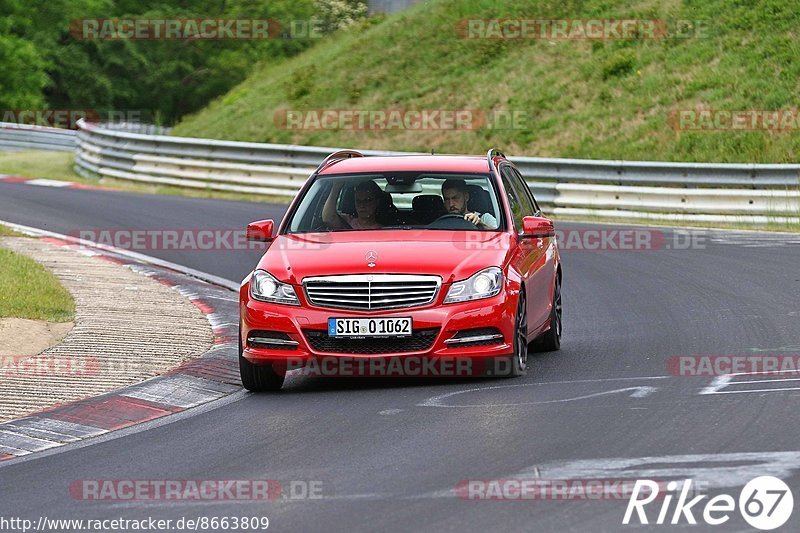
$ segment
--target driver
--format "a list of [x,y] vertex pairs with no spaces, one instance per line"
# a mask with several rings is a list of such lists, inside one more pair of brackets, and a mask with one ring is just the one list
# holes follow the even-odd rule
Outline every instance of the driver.
[[445,209],[448,214],[463,215],[464,219],[475,225],[480,229],[497,229],[497,221],[493,215],[489,213],[467,212],[467,205],[470,198],[469,190],[465,182],[460,179],[447,179],[442,185],[442,194]]

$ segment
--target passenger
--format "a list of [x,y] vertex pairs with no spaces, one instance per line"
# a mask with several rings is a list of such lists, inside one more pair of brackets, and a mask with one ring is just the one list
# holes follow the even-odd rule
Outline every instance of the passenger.
[[332,229],[377,229],[384,226],[376,220],[380,198],[385,194],[375,182],[370,180],[359,182],[355,188],[355,200],[356,216],[346,213],[340,213],[336,211],[336,202],[345,183],[341,180],[334,184],[323,208],[322,217],[325,224]]
[[496,218],[490,213],[467,212],[467,205],[470,198],[470,194],[467,185],[463,180],[457,179],[448,179],[442,185],[442,194],[445,209],[448,214],[454,214],[463,215],[464,219],[475,225],[480,229],[496,229],[498,226]]

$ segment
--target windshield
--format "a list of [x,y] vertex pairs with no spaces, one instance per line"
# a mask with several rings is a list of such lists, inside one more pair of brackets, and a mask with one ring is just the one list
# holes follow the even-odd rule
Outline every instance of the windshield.
[[288,233],[340,231],[360,231],[390,229],[421,229],[495,231],[502,230],[502,217],[496,192],[488,175],[474,174],[410,173],[341,175],[321,176],[316,179],[294,211],[287,226]]

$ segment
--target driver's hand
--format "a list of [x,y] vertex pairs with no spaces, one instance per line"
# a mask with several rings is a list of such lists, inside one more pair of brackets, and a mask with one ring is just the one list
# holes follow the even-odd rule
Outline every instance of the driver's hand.
[[477,226],[480,222],[480,217],[477,213],[471,212],[473,213],[468,213],[464,215],[464,219],[469,222]]

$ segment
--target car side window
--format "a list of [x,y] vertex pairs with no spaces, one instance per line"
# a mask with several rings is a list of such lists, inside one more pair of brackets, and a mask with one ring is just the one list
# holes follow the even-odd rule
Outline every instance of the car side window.
[[509,167],[503,166],[501,169],[501,175],[505,191],[508,198],[515,227],[518,232],[522,229],[524,216],[526,216],[524,210],[525,208],[521,200],[519,192],[514,186],[514,177],[509,171]]
[[521,205],[523,216],[533,216],[537,211],[526,183],[521,178],[511,166],[504,166],[504,170],[508,174],[508,178],[512,185]]
[[535,215],[539,214],[541,210],[532,192],[518,170],[512,167],[508,167],[516,179],[515,180],[520,189],[520,194],[523,199],[523,205],[531,208],[529,215]]

